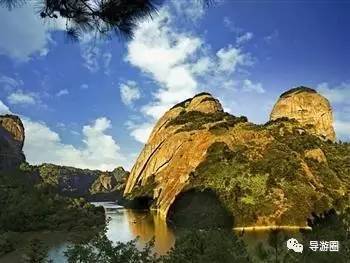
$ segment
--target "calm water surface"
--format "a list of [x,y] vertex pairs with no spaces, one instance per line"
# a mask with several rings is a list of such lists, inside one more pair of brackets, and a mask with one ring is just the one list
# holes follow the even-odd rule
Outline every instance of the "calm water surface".
[[[150,240],[155,237],[155,251],[159,254],[164,254],[175,244],[175,235],[173,230],[162,220],[155,214],[147,210],[142,211],[126,209],[114,203],[107,202],[101,203],[92,203],[97,206],[102,205],[105,209],[108,220],[107,229],[107,237],[114,242],[127,242],[138,237],[137,245],[140,249]],[[55,263],[67,263],[66,258],[64,256],[64,252],[67,248],[72,233],[56,232],[37,232],[33,233],[25,233],[19,235],[19,242],[23,244],[33,238],[38,238],[44,241],[49,248],[49,257]],[[247,232],[243,234],[239,232],[236,233],[243,239],[247,246],[249,252],[254,253],[253,249],[260,242],[266,243],[269,231],[254,231],[252,232]],[[14,263],[21,262],[21,258],[24,252],[23,248],[21,248],[0,258],[0,263]],[[297,237],[301,234],[296,231],[289,231],[288,234],[293,237]]]
[[[109,220],[108,225],[107,235],[110,240],[114,242],[126,242],[139,237],[137,245],[140,249],[150,240],[154,237],[155,239],[155,251],[159,254],[164,254],[171,248],[175,241],[175,237],[172,230],[167,226],[165,221],[162,220],[156,215],[147,210],[143,211],[137,211],[123,208],[115,203],[104,203],[94,203],[92,204],[105,206],[106,215]],[[51,258],[54,263],[65,263],[66,261],[63,253],[69,244],[67,241],[67,233],[59,233],[41,232],[39,233],[29,233],[21,234],[21,239],[26,240],[33,238],[39,238],[45,242],[49,247],[49,258]],[[19,249],[0,258],[0,263],[10,263],[21,262],[21,257],[23,253],[23,249]]]

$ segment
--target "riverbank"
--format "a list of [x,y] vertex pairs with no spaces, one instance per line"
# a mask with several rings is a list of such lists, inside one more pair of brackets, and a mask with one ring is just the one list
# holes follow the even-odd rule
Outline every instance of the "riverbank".
[[312,230],[312,228],[308,226],[303,227],[297,226],[291,226],[282,225],[278,226],[257,226],[239,227],[234,227],[233,230],[239,232],[245,232],[264,231],[282,230],[286,231],[292,231],[299,230],[297,231],[304,230]]

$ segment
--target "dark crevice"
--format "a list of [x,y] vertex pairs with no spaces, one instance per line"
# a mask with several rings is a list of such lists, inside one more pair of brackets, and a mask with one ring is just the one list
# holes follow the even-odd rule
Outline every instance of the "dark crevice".
[[172,160],[174,156],[184,143],[181,143],[176,149],[173,153],[170,158],[157,168],[155,172],[153,173],[156,174],[157,174],[157,172]]
[[163,140],[153,151],[148,157],[141,170],[136,177],[137,178],[135,184],[136,184],[140,181],[137,179],[139,179],[141,174],[142,174],[145,169],[147,165],[150,160],[162,145],[163,144],[165,140]]

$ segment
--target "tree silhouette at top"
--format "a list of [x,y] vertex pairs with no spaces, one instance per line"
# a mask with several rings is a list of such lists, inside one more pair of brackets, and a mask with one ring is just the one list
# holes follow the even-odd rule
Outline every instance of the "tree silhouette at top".
[[[41,18],[50,19],[56,19],[63,18],[66,22],[66,31],[69,37],[76,40],[85,33],[94,33],[99,36],[110,37],[114,34],[127,39],[132,38],[134,29],[139,21],[148,17],[151,18],[157,11],[157,7],[162,4],[165,0],[34,0],[35,5]],[[0,0],[0,5],[10,10],[33,1],[27,0]],[[213,0],[197,0],[208,6]]]

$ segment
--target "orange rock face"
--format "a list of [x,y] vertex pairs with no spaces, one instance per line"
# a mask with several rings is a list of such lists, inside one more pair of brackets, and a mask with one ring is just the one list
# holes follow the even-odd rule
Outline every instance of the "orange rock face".
[[282,94],[272,110],[270,118],[271,120],[275,120],[279,118],[285,117],[296,120],[302,124],[310,126],[309,130],[313,133],[325,139],[335,141],[335,132],[333,126],[333,113],[329,101],[324,97],[312,89],[304,87],[298,87]]
[[[328,174],[333,174],[335,182],[340,180],[341,175],[327,166],[327,147],[339,147],[323,140],[325,139],[334,140],[332,110],[327,100],[312,89],[300,88],[284,93],[276,104],[271,115],[271,121],[263,125],[250,124],[245,117],[236,117],[224,112],[219,101],[207,93],[203,93],[176,105],[164,114],[157,123],[132,169],[124,191],[124,196],[131,199],[147,197],[152,199],[151,209],[155,209],[164,218],[174,216],[173,210],[181,195],[193,190],[211,189],[235,218],[235,223],[239,226],[294,225],[305,226],[308,215],[313,211],[315,201],[318,207],[328,209],[327,191],[335,191],[337,195],[345,192],[339,183],[336,190],[325,184],[322,173],[325,168]],[[308,165],[310,160],[319,163],[321,167]],[[295,204],[300,204],[305,208],[301,211]]]
[[145,186],[149,180],[150,177],[155,176],[158,183],[157,187],[154,191],[153,199],[157,199],[157,208],[165,215],[176,196],[184,187],[192,170],[195,169],[205,156],[204,154],[209,146],[213,143],[213,139],[207,130],[199,130],[194,133],[188,132],[176,132],[179,127],[177,125],[167,126],[172,119],[185,112],[198,111],[203,113],[222,112],[222,108],[219,102],[207,94],[203,94],[174,107],[165,114],[158,122],[152,132],[148,141],[131,171],[124,193],[128,195],[136,186]]
[[213,143],[221,138],[209,131],[209,127],[223,120],[219,117],[217,122],[214,120],[192,130],[185,121],[184,123],[173,124],[172,121],[183,114],[193,115],[194,121],[200,118],[217,114],[225,115],[219,101],[213,98],[210,94],[202,93],[182,103],[175,106],[167,112],[158,122],[153,130],[147,143],[138,158],[131,171],[124,193],[126,195],[138,188],[146,188],[151,180],[155,180],[157,185],[149,194],[156,200],[155,208],[165,217],[170,206],[174,201],[176,197],[184,188],[192,171],[204,160],[206,151]]
[[25,135],[24,134],[24,128],[22,123],[18,116],[11,115],[4,115],[0,117],[0,170],[5,169],[9,169],[13,168],[17,166],[21,163],[25,161],[25,158],[22,151],[24,140]]

